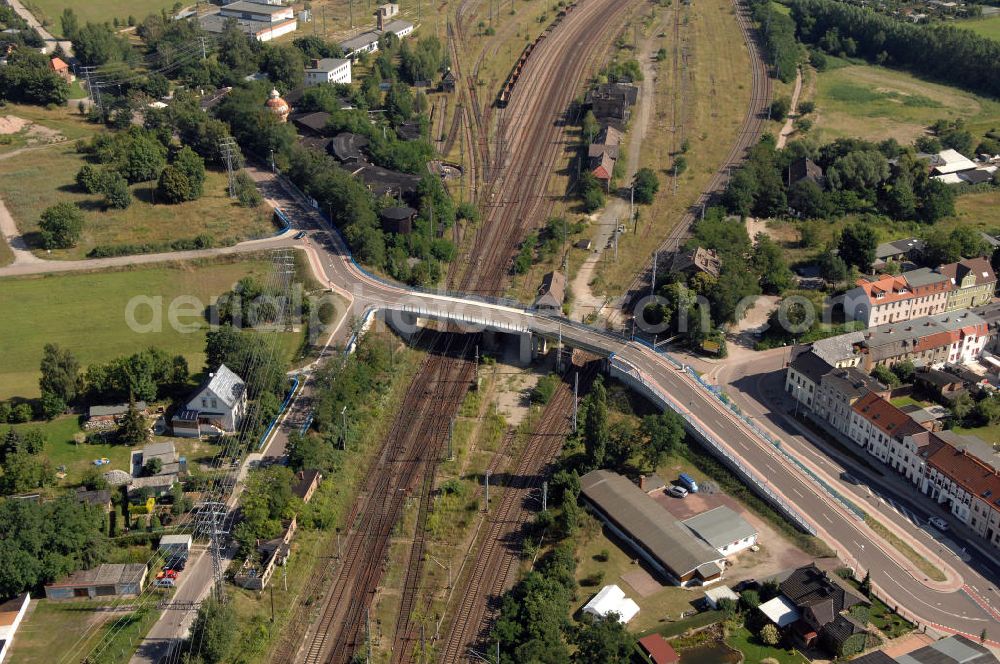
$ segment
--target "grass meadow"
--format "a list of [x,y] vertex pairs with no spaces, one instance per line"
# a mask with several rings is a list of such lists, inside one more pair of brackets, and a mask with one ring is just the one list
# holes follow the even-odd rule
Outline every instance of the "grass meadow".
[[814,128],[811,133],[825,140],[843,136],[880,140],[891,137],[903,143],[911,143],[924,132],[927,126],[939,119],[965,119],[971,131],[979,134],[1000,125],[1000,102],[958,89],[926,81],[904,72],[877,66],[851,63],[831,57],[832,68],[817,74],[815,98],[817,110],[813,116]]
[[[175,0],[145,0],[138,2],[131,0],[87,0],[83,2],[72,0],[28,0],[23,3],[54,36],[63,37],[60,16],[65,8],[72,8],[78,17],[81,25],[89,21],[97,23],[112,22],[115,17],[125,26],[129,15],[135,16],[135,20],[140,21],[151,13],[158,13],[164,9],[170,11],[175,4]],[[186,5],[191,3],[184,2],[179,4]]]
[[954,26],[970,30],[984,37],[1000,41],[1000,14],[988,17],[957,22]]
[[[184,354],[193,372],[200,371],[204,361],[205,323],[195,333],[181,334],[168,324],[166,309],[172,299],[182,295],[194,296],[207,305],[212,298],[226,291],[247,274],[264,275],[271,265],[263,260],[246,260],[234,262],[188,263],[115,272],[56,275],[4,280],[0,289],[0,356],[0,400],[16,396],[29,398],[38,396],[39,365],[44,345],[51,342],[73,350],[83,367],[155,345],[172,354]],[[140,295],[163,298],[163,331],[144,334],[133,332],[125,322],[125,308],[130,298]],[[298,334],[289,343],[289,356],[300,341]]]

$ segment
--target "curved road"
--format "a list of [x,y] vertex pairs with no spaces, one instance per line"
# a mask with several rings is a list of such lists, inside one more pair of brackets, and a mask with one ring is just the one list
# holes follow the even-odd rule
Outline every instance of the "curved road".
[[[954,589],[938,590],[938,585],[908,571],[909,565],[897,552],[875,539],[871,531],[819,489],[692,378],[645,345],[559,317],[538,313],[513,305],[414,290],[374,278],[357,267],[341,240],[315,212],[289,200],[284,209],[292,214],[297,226],[312,228],[308,248],[314,269],[321,268],[323,282],[353,294],[358,312],[372,306],[384,310],[389,318],[402,311],[416,312],[423,316],[467,323],[485,322],[494,329],[539,335],[552,340],[560,336],[566,344],[608,356],[628,364],[672,401],[671,407],[709,431],[737,457],[765,478],[769,485],[810,520],[822,538],[863,569],[870,570],[874,584],[923,623],[946,633],[961,633],[977,639],[984,629],[991,635],[1000,634],[1000,613],[991,607],[985,608],[954,580]],[[956,560],[955,569],[979,576],[976,572]],[[405,326],[408,322],[404,316],[395,316],[395,323]]]

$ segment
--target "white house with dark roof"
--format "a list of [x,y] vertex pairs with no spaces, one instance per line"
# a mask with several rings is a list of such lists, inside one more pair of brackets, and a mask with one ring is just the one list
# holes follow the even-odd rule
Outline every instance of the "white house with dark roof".
[[247,391],[245,382],[222,363],[215,372],[211,373],[191,397],[184,407],[178,410],[172,420],[175,435],[183,437],[199,437],[206,426],[218,432],[230,433],[236,431],[242,422],[247,410]]

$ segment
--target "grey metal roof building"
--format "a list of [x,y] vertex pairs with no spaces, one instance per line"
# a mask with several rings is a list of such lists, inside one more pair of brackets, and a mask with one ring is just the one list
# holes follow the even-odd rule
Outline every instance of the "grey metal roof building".
[[996,664],[1000,662],[986,647],[960,635],[954,635],[896,658],[897,664]]
[[717,550],[698,538],[648,495],[622,475],[605,470],[595,470],[581,477],[581,493],[587,504],[606,524],[613,533],[630,544],[646,562],[672,582],[683,585],[713,582],[722,576],[722,568],[719,562],[722,558]]
[[682,523],[696,535],[717,550],[725,548],[738,541],[753,538],[757,535],[757,530],[734,510],[725,506],[720,506],[682,521]]

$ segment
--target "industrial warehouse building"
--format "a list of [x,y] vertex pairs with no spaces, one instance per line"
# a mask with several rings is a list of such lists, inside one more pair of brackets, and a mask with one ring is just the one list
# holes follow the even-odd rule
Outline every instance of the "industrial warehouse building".
[[722,578],[725,557],[718,550],[696,535],[685,525],[678,521],[652,498],[625,477],[606,470],[595,470],[581,477],[581,493],[587,507],[597,515],[616,536],[629,544],[645,562],[668,581],[682,586],[712,583]]

